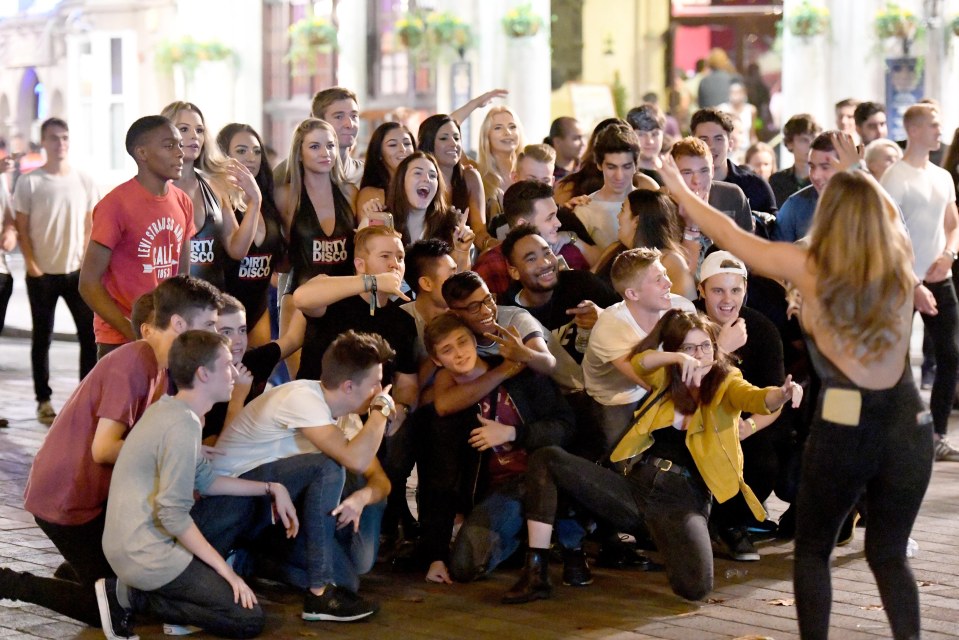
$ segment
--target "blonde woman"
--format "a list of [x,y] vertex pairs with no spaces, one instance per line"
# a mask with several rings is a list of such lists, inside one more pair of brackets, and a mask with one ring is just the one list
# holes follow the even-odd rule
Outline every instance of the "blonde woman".
[[[194,103],[178,101],[167,105],[160,114],[172,122],[181,135],[184,153],[182,175],[174,184],[188,195],[193,203],[195,227],[197,231],[191,241],[190,274],[223,289],[226,256],[241,261],[247,254],[256,234],[259,221],[262,196],[253,174],[237,160],[224,157],[211,137],[210,144],[206,144],[208,132],[202,112]],[[235,210],[244,212],[242,223],[236,220]]]
[[[872,570],[895,638],[919,638],[920,621],[917,585],[906,557],[907,540],[930,478],[933,456],[932,421],[919,396],[908,361],[914,302],[927,293],[914,276],[911,249],[896,207],[874,179],[862,172],[841,172],[832,177],[821,194],[812,224],[809,247],[769,242],[738,229],[733,221],[698,198],[684,183],[672,158],[667,158],[661,175],[688,218],[718,244],[740,256],[759,274],[794,284],[803,300],[799,315],[806,337],[810,358],[823,384],[817,410],[805,448],[797,507],[795,588],[800,634],[803,639],[827,639],[831,604],[830,556],[843,521],[868,485],[866,558]],[[841,161],[855,162],[857,157],[851,136],[840,133],[835,140]]]
[[487,220],[492,219],[502,211],[502,196],[511,183],[511,174],[518,153],[525,145],[522,125],[518,117],[510,107],[500,105],[490,109],[481,126],[479,136],[478,166],[487,204],[486,208]]

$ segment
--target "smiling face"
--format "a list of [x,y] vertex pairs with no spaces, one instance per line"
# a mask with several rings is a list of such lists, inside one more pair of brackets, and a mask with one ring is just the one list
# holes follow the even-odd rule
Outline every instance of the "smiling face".
[[513,247],[511,255],[507,257],[508,263],[508,271],[512,279],[519,281],[524,289],[533,292],[543,292],[552,291],[558,284],[558,265],[556,257],[545,240],[537,234],[530,234],[517,241]]
[[703,299],[707,314],[710,318],[719,324],[723,324],[738,317],[746,296],[746,281],[741,275],[730,273],[721,273],[712,276],[700,284],[700,293]]
[[838,156],[835,152],[816,150],[811,150],[809,158],[810,180],[818,194],[822,194],[830,178],[837,172],[836,165],[838,161]]
[[559,240],[558,234],[561,224],[558,218],[558,210],[557,206],[552,198],[543,198],[533,202],[532,209],[532,216],[529,221],[536,229],[539,234],[551,245],[556,244]]
[[451,167],[459,162],[462,154],[461,137],[460,129],[454,122],[450,121],[441,126],[438,130],[434,142],[434,156],[440,165],[446,167]]
[[330,104],[319,117],[331,124],[336,132],[338,145],[341,149],[346,150],[350,149],[356,141],[359,125],[359,116],[358,105],[354,100],[347,98]]
[[324,173],[328,174],[332,171],[337,151],[337,143],[334,135],[325,128],[318,128],[309,132],[304,136],[301,148],[303,170],[312,173]]
[[216,323],[216,329],[219,334],[230,340],[230,348],[233,364],[236,365],[240,363],[247,349],[248,344],[246,314],[243,312],[237,312],[233,313],[219,313]]
[[602,162],[597,166],[603,174],[605,188],[615,195],[625,197],[633,188],[632,180],[636,172],[636,161],[634,156],[631,152],[606,153]]
[[719,167],[725,165],[730,144],[729,139],[729,135],[722,126],[714,122],[703,122],[698,124],[694,132],[694,136],[706,143],[712,155],[713,167]]
[[449,306],[451,310],[466,323],[474,334],[480,336],[486,333],[496,333],[496,321],[497,307],[493,297],[484,283],[469,296],[463,300],[458,301]]
[[199,114],[191,110],[184,109],[177,113],[173,121],[182,138],[185,157],[183,158],[188,162],[195,162],[200,155],[205,141],[205,135],[206,131],[205,126]]
[[151,131],[144,136],[141,143],[135,148],[136,156],[146,171],[163,180],[177,180],[181,178],[184,159],[184,153],[180,133],[171,125],[164,125]]
[[686,335],[678,350],[678,351],[695,358],[702,364],[710,364],[714,362],[714,355],[715,347],[709,335],[700,329],[692,329]]
[[228,155],[232,158],[236,159],[248,169],[252,175],[256,176],[260,169],[262,161],[262,149],[256,137],[251,133],[247,131],[240,131],[233,136],[229,143]]
[[709,193],[713,175],[713,167],[710,159],[700,156],[685,155],[675,158],[676,164],[687,186],[703,201],[708,201]]
[[413,209],[425,210],[436,196],[439,184],[438,171],[436,166],[427,158],[415,158],[407,165],[404,180],[404,186],[407,199]]
[[391,175],[396,169],[402,160],[411,155],[414,149],[413,139],[404,128],[398,127],[393,129],[384,137],[381,150],[384,161]]
[[515,151],[519,144],[519,133],[518,126],[512,114],[508,112],[499,112],[492,116],[489,137],[490,149],[495,153],[511,153]]
[[435,354],[432,358],[437,365],[446,369],[455,375],[465,375],[471,373],[476,366],[477,358],[476,339],[471,331],[465,328],[456,328],[436,343],[434,347]]
[[626,289],[626,297],[635,301],[647,311],[664,311],[671,308],[671,302],[670,289],[672,285],[661,262],[657,260],[635,277],[632,286]]

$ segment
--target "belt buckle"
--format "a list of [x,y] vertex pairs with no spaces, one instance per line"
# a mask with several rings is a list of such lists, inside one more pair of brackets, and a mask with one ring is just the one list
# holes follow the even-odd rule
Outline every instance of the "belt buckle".
[[660,471],[666,472],[670,471],[674,463],[671,460],[661,459],[655,465]]

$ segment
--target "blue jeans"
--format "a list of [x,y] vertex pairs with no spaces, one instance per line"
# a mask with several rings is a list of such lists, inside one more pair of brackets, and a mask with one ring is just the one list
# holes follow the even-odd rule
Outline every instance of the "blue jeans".
[[[381,524],[386,506],[386,501],[364,507],[360,519],[359,530],[355,531],[349,526],[335,530],[335,543],[329,546],[332,557],[332,579],[327,581],[355,592],[359,589],[360,576],[369,572],[375,563],[378,552]],[[262,547],[272,565],[274,576],[285,583],[305,590],[318,585],[311,579],[308,546],[301,536],[289,541],[279,535],[278,530],[270,533],[270,543]],[[349,472],[342,494],[344,499],[365,486],[365,478]]]
[[892,389],[860,390],[862,399],[859,425],[847,426],[825,421],[821,416],[821,403],[830,386],[825,379],[818,409],[805,447],[797,507],[794,582],[800,633],[803,640],[828,638],[831,602],[830,557],[842,523],[864,490],[866,495],[866,559],[874,575],[895,639],[919,638],[920,622],[918,590],[906,556],[908,538],[930,479],[933,455],[932,425],[923,407],[908,365],[901,380]]
[[[336,518],[330,513],[339,504],[345,480],[345,471],[342,466],[322,453],[311,453],[293,456],[262,465],[241,475],[241,479],[284,484],[296,506],[300,525],[299,537],[303,537],[305,541],[310,587],[319,587],[334,582]],[[195,505],[191,514],[208,541],[224,556],[236,547],[239,539],[254,540],[271,524],[272,503],[266,498],[248,498],[229,496],[204,497]]]
[[[169,624],[197,626],[210,633],[224,638],[253,638],[261,633],[265,623],[265,614],[257,603],[250,610],[234,602],[234,594],[231,585],[204,562],[194,558],[184,571],[175,579],[155,590],[145,591],[127,587],[130,608],[136,613],[147,613]],[[124,585],[118,585],[121,593]]]
[[[526,495],[524,476],[518,476],[492,489],[468,514],[452,546],[449,570],[451,578],[460,582],[468,582],[484,577],[517,551],[522,541],[525,530],[524,501]],[[580,547],[584,531],[576,522],[562,518],[557,523],[557,534],[560,545],[568,549],[575,549]]]
[[537,450],[530,458],[527,480],[526,515],[529,520],[550,524],[554,522],[560,491],[587,511],[607,521],[618,531],[645,535],[647,530],[663,556],[670,585],[676,594],[690,600],[702,600],[713,588],[713,556],[707,523],[712,496],[699,475],[661,471],[653,465],[640,463],[633,466],[628,477],[569,453],[559,447],[552,446]]

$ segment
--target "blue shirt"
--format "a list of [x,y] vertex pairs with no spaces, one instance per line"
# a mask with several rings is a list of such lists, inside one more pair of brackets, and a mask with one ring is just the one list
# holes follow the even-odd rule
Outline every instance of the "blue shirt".
[[812,222],[819,194],[813,185],[809,185],[788,198],[778,212],[775,230],[773,234],[773,239],[778,241],[793,242],[807,235]]

